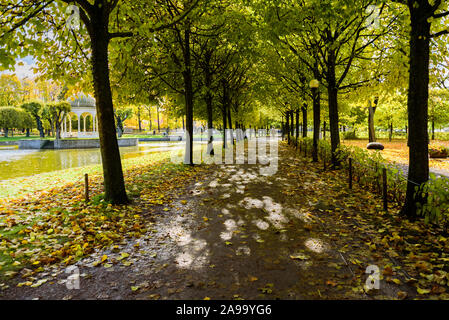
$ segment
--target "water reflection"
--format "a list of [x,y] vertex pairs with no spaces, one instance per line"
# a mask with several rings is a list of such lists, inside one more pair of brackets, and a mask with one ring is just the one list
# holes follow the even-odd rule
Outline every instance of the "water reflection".
[[[100,149],[52,150],[21,150],[10,148],[0,148],[0,180],[10,179],[14,178],[21,177],[75,167],[97,164],[101,163]],[[147,143],[140,143],[139,146],[120,148],[121,159],[125,159],[137,157],[152,153],[166,151],[184,147],[184,142],[149,142]]]

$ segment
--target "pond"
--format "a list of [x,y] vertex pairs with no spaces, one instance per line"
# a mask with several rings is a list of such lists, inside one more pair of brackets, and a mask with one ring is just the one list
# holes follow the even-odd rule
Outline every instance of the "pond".
[[[101,163],[100,149],[78,149],[56,150],[19,150],[15,147],[0,147],[0,181],[15,178],[29,176],[36,174],[53,171],[96,164]],[[160,152],[184,148],[186,142],[149,142],[145,143],[141,142],[138,146],[120,148],[121,158],[125,159],[143,156],[152,153]]]

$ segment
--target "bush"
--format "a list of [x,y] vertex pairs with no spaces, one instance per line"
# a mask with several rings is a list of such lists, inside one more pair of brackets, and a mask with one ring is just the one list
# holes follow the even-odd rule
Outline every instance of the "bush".
[[434,174],[430,174],[431,178],[423,187],[421,191],[426,198],[426,203],[422,206],[418,205],[418,214],[424,217],[426,222],[431,222],[432,223],[439,224],[447,229],[449,218],[449,178],[436,178]]
[[355,130],[353,131],[348,131],[343,133],[343,139],[348,140],[353,139],[357,139],[356,131]]

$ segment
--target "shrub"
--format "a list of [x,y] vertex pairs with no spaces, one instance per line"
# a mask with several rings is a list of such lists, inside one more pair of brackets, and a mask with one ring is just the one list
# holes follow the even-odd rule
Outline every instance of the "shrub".
[[356,131],[354,130],[352,131],[348,131],[343,133],[343,139],[348,140],[353,139],[357,139]]

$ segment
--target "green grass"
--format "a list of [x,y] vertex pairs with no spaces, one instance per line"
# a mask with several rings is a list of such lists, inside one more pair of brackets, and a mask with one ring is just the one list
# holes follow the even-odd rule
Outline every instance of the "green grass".
[[[15,135],[12,137],[9,136],[8,138],[2,137],[0,137],[0,142],[5,141],[10,141],[27,140],[32,140],[41,139],[40,136],[33,136],[27,137],[24,135]],[[55,138],[53,137],[47,137],[43,139],[47,139],[51,140]]]
[[122,138],[162,138],[167,136],[160,135],[144,134],[124,134],[123,133]]

